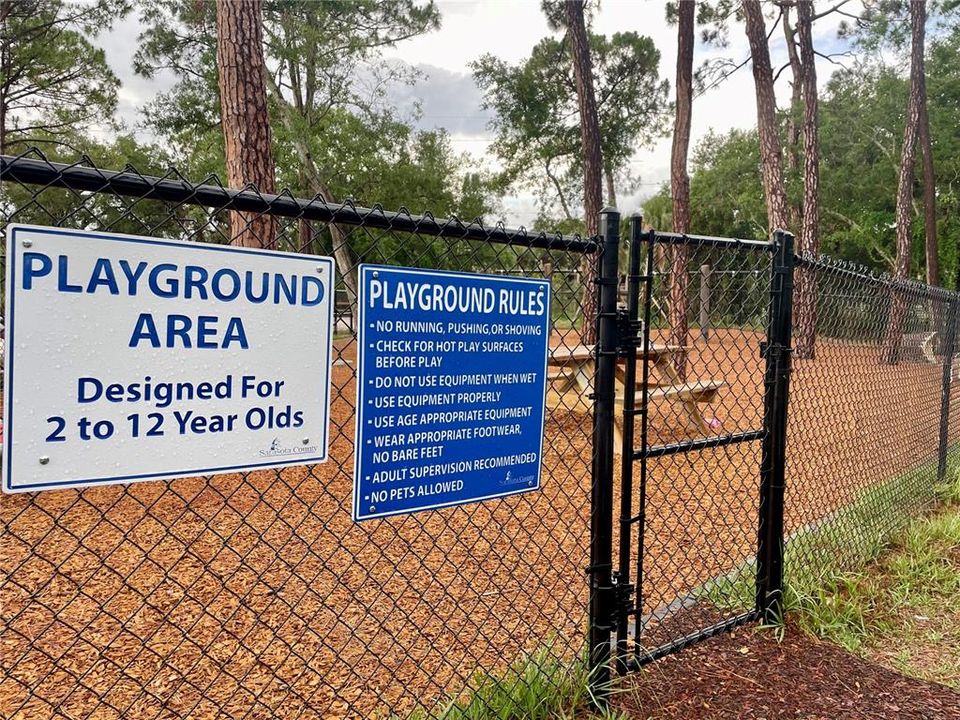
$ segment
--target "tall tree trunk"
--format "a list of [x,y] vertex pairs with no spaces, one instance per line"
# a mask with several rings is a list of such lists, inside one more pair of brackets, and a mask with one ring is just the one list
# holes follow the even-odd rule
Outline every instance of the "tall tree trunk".
[[777,229],[785,229],[789,227],[788,207],[784,184],[782,152],[776,121],[776,105],[772,72],[763,13],[759,0],[745,0],[742,4],[745,17],[746,32],[750,45],[755,86],[763,182],[768,219],[768,233]]
[[[909,275],[911,256],[912,222],[912,193],[916,155],[916,147],[920,123],[922,91],[925,85],[923,75],[924,36],[926,15],[925,1],[910,2],[911,32],[911,54],[910,89],[899,172],[895,216],[896,238],[896,252],[895,275],[898,280],[906,280]],[[899,359],[907,302],[903,292],[892,288],[888,322],[880,353],[880,362],[894,364]]]
[[[583,0],[566,0],[565,7],[568,33],[571,45],[571,53],[579,107],[584,173],[584,220],[586,235],[591,238],[599,232],[599,214],[602,208],[602,177],[603,173],[598,116],[593,81],[592,65],[583,11]],[[598,306],[596,257],[586,256],[583,263],[583,326],[581,331],[582,341],[590,345],[596,341],[596,326]]]
[[[217,58],[222,122],[228,185],[237,189],[251,182],[263,193],[273,193],[275,189],[274,168],[265,81],[261,0],[216,0],[217,28]],[[271,216],[246,213],[230,212],[231,244],[240,246],[276,248],[275,222]]]
[[604,166],[604,174],[606,193],[606,202],[609,207],[616,207],[617,204],[614,175],[612,169],[608,166]]
[[922,77],[923,85],[920,95],[920,111],[918,137],[922,152],[924,207],[926,274],[927,283],[932,286],[939,286],[940,280],[938,249],[936,207],[936,184],[926,96],[925,77]]
[[[314,254],[313,242],[315,233],[312,221],[302,217],[298,222],[298,234],[296,252],[307,254]],[[302,166],[298,173],[300,186],[305,188],[310,186],[310,180],[308,175]]]
[[573,221],[574,217],[571,211],[565,196],[564,190],[559,180],[552,171],[551,166],[552,159],[548,158],[545,163],[545,173],[553,185],[562,208],[565,219]]
[[[803,145],[804,155],[803,178],[803,208],[798,251],[816,256],[820,253],[819,224],[820,218],[819,195],[820,184],[819,171],[818,98],[815,58],[812,36],[812,5],[806,1],[797,4],[803,99]],[[817,279],[814,269],[802,269],[797,275],[797,287],[795,299],[796,356],[800,358],[813,358],[815,353],[815,339],[817,315]]]
[[[688,233],[690,229],[690,184],[687,166],[692,121],[693,61],[695,25],[695,1],[679,3],[678,26],[678,51],[676,73],[676,106],[671,161],[671,189],[673,228],[676,233]],[[674,245],[671,250],[671,279],[669,299],[670,344],[685,347],[688,341],[689,325],[689,277],[688,273],[689,251],[686,245]],[[674,357],[674,364],[680,379],[686,379],[686,352],[680,351]]]
[[[782,10],[782,24],[792,77],[791,88],[791,102],[787,125],[787,136],[786,159],[788,175],[792,178],[800,169],[800,154],[803,77],[804,68],[797,47],[796,34],[790,20],[791,1],[787,3],[779,3]],[[794,231],[800,227],[801,207],[798,202],[789,202],[790,229]],[[805,2],[799,2],[798,7],[798,16],[800,13],[800,7]]]
[[[926,275],[927,284],[931,286],[939,286],[940,282],[939,252],[937,232],[936,189],[936,181],[927,107],[927,97],[924,77],[924,86],[922,90],[918,134],[918,139],[922,153]],[[948,320],[946,303],[931,302],[931,324],[938,340],[937,349],[941,348],[938,342],[945,337],[947,330],[946,324]]]

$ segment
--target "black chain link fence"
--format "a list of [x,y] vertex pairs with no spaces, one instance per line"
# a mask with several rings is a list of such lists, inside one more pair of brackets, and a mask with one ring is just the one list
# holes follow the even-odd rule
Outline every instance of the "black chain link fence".
[[547,416],[541,492],[357,524],[351,521],[356,357],[354,326],[356,264],[363,262],[550,277],[554,288],[552,347],[579,346],[582,323],[581,264],[600,255],[595,243],[366,208],[224,190],[212,179],[196,186],[172,172],[161,178],[99,170],[87,161],[74,166],[55,165],[33,152],[3,160],[2,223],[32,223],[220,243],[230,242],[231,213],[242,232],[270,232],[277,248],[336,256],[340,286],[332,379],[330,460],[324,464],[168,481],[1,496],[0,635],[4,692],[0,717],[138,718],[181,717],[284,718],[374,717],[436,710],[478,688],[481,702],[497,689],[520,717],[525,686],[569,683],[565,672],[581,660],[587,621],[591,443],[590,405],[574,386]]
[[854,568],[873,557],[894,532],[935,502],[938,483],[956,482],[956,452],[960,431],[957,415],[958,390],[955,345],[958,293],[872,274],[862,267],[825,258],[802,259],[796,270],[797,281],[816,283],[816,343],[804,345],[799,325],[794,330],[794,355],[791,385],[785,532],[787,580],[801,597],[817,590],[831,572]]
[[[859,266],[822,257],[795,259],[795,282],[816,284],[814,336],[806,333],[800,291],[795,291],[785,474],[784,554],[787,609],[823,588],[836,573],[856,569],[874,557],[897,530],[935,503],[939,484],[958,482],[960,371],[956,353],[958,293],[874,274]],[[758,482],[762,464],[761,439],[649,458],[646,463],[645,528],[640,551],[639,652],[657,655],[702,637],[707,630],[757,613]],[[665,249],[658,258],[651,301],[651,338],[656,343],[682,345],[686,385],[703,390],[700,428],[681,404],[656,388],[663,375],[653,370],[646,447],[683,443],[694,437],[717,439],[763,427],[764,345],[771,287],[768,255],[732,248],[704,248],[690,241],[683,305],[688,332],[678,338],[672,313],[670,257]],[[639,513],[639,492],[631,509]]]
[[[224,189],[214,179],[196,185],[172,172],[160,179],[97,169],[89,162],[57,166],[33,152],[2,160],[1,224],[19,222],[225,243],[238,231],[268,232],[278,249],[335,256],[339,283],[332,388],[330,462],[318,465],[161,482],[2,496],[0,558],[0,716],[33,718],[292,717],[482,716],[484,705],[506,717],[527,717],[546,691],[568,692],[584,675],[589,586],[593,444],[590,352],[584,353],[584,298],[598,292],[582,271],[601,254],[597,242],[366,208]],[[626,526],[631,567],[616,592],[636,581],[630,635],[641,656],[655,648],[677,649],[727,622],[759,618],[757,559],[769,380],[766,353],[773,295],[771,254],[758,243],[662,242],[650,242],[652,282],[645,333],[653,348],[637,366],[636,388],[646,388],[646,412],[632,420],[633,439],[612,463],[616,489],[635,450],[695,443],[691,449],[651,454],[635,468],[628,503],[612,500]],[[356,265],[362,262],[549,278],[554,291],[542,491],[359,524],[351,521],[356,355]],[[899,524],[934,501],[936,482],[955,474],[957,424],[954,359],[958,295],[926,286],[897,283],[830,260],[800,260],[795,272],[800,286],[816,277],[816,340],[811,346],[796,305],[788,427],[785,518],[787,584],[800,593],[817,587],[827,570],[862,563]],[[686,281],[675,283],[670,265],[681,247]],[[618,407],[629,391],[619,369]],[[618,439],[630,420],[614,412]],[[688,331],[677,333],[680,306]]]

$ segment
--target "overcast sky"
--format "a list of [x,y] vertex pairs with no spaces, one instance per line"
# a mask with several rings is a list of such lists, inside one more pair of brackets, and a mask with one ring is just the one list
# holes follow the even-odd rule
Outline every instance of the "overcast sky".
[[[425,128],[447,128],[455,147],[474,156],[478,163],[492,168],[496,160],[487,153],[492,134],[487,125],[490,117],[480,108],[482,97],[469,71],[469,63],[487,52],[513,63],[527,57],[535,43],[550,33],[537,0],[440,0],[441,30],[402,42],[385,55],[417,66],[425,76],[415,87],[398,91],[399,104],[420,100],[424,114],[418,124]],[[100,38],[110,63],[121,80],[120,113],[127,125],[141,134],[139,108],[158,93],[170,87],[174,79],[163,73],[150,81],[136,76],[131,67],[140,29],[137,17],[129,16]],[[651,36],[661,53],[660,74],[674,83],[676,52],[676,28],[666,25],[663,2],[632,0],[603,0],[593,26],[594,31],[605,34],[630,30]],[[692,147],[709,131],[753,127],[757,121],[752,76],[748,64],[717,88],[695,99],[693,110]],[[619,198],[620,210],[628,214],[641,208],[643,197],[651,195],[669,176],[670,138],[664,138],[651,148],[639,148],[631,163],[631,171],[642,183],[634,196]],[[698,44],[694,55],[696,65],[711,57],[724,56],[739,62],[748,56],[748,45],[741,26],[732,28],[729,46],[721,51]],[[508,224],[527,224],[537,215],[534,197],[519,193],[502,201]],[[837,37],[838,18],[827,17],[815,24],[814,41],[817,49],[828,54],[845,49]],[[777,28],[770,42],[774,68],[787,60],[781,31]],[[782,75],[777,87],[781,108],[789,101],[788,71]],[[817,70],[821,87],[836,67],[820,59]]]

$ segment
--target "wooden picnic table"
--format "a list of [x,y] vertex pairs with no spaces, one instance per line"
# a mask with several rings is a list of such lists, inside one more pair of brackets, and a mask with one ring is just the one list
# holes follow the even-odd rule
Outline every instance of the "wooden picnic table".
[[[658,377],[648,379],[647,391],[649,400],[665,398],[674,399],[683,404],[690,419],[705,436],[711,433],[711,423],[700,410],[699,404],[711,401],[724,383],[716,380],[684,381],[680,378],[674,365],[674,357],[686,348],[652,343],[643,351],[637,349],[638,361],[636,402],[640,404],[642,389],[641,365],[645,356]],[[548,407],[589,413],[593,408],[589,401],[594,373],[594,346],[581,344],[573,346],[561,346],[550,350],[548,376]],[[616,365],[617,396],[615,433],[618,448],[621,444],[622,402],[625,391],[625,368],[621,359]]]

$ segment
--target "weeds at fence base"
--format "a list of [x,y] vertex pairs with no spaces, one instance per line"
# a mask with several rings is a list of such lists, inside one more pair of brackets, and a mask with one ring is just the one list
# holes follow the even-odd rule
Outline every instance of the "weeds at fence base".
[[960,688],[960,609],[955,604],[960,592],[960,483],[953,473],[954,480],[940,495],[944,511],[915,521],[895,537],[891,546],[878,560],[859,571],[837,572],[826,578],[823,585],[806,594],[795,594],[794,615],[802,628],[814,635],[828,639],[871,660],[906,674]]
[[[418,709],[408,716],[408,720],[562,720],[568,718],[594,718],[598,720],[619,720],[624,716],[615,712],[604,711],[594,714],[588,709],[594,700],[586,651],[582,652],[573,660],[565,661],[558,658],[550,643],[538,650],[520,657],[500,676],[478,673],[471,684],[472,689],[437,705],[435,710]],[[396,716],[391,716],[391,720],[398,720]]]
[[[816,523],[793,532],[785,541],[785,565],[786,569],[785,606],[787,611],[802,610],[806,600],[825,592],[836,584],[836,579],[857,570],[875,559],[907,521],[940,499],[960,498],[960,445],[949,449],[946,478],[952,481],[941,487],[936,484],[937,461],[926,463],[891,479],[862,489],[850,504],[832,513]],[[750,560],[728,574],[711,580],[692,594],[698,600],[706,600],[723,610],[749,608],[755,601],[755,563]]]

